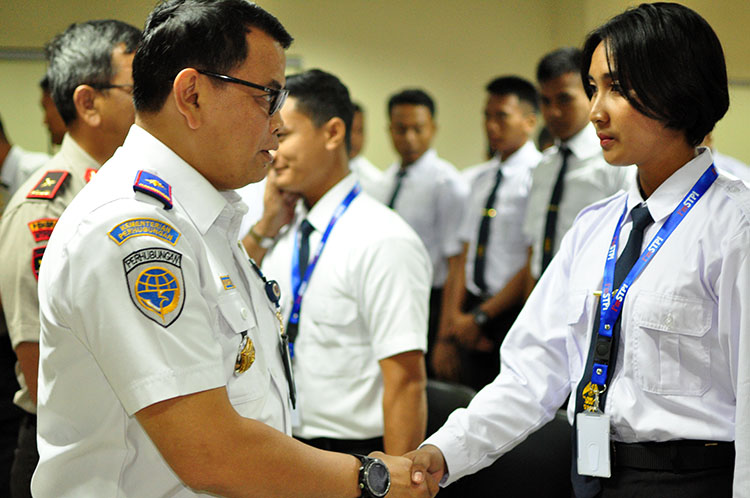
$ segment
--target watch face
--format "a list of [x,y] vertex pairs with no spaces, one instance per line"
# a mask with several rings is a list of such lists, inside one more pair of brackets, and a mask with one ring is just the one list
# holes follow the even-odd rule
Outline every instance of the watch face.
[[371,491],[375,496],[380,497],[385,496],[390,487],[390,476],[387,468],[381,461],[373,461],[367,470],[367,483]]

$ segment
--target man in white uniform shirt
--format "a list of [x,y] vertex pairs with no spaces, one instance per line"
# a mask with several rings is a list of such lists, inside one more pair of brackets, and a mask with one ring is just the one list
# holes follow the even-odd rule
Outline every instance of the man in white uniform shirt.
[[0,217],[4,208],[12,195],[25,180],[37,169],[44,165],[51,158],[48,154],[37,152],[29,152],[17,145],[12,145],[6,136],[2,121],[0,119]]
[[522,231],[531,180],[531,172],[542,157],[530,139],[537,122],[538,96],[533,84],[515,75],[495,79],[487,85],[488,96],[485,108],[485,127],[490,146],[497,153],[493,159],[476,168],[470,187],[470,193],[460,234],[464,243],[460,266],[451,269],[446,282],[443,316],[432,364],[438,375],[460,381],[478,389],[494,378],[499,368],[498,348],[523,301],[529,242]]
[[431,147],[437,128],[435,120],[436,110],[434,100],[421,89],[407,89],[391,96],[388,105],[390,135],[399,159],[386,170],[380,182],[376,197],[397,212],[419,235],[428,251],[433,267],[433,279],[430,300],[430,306],[427,361],[430,362],[430,354],[436,338],[443,298],[443,288],[450,266],[460,269],[462,245],[458,235],[468,194],[468,184],[451,163],[439,157],[436,151]]
[[[321,449],[361,453],[383,447],[389,454],[402,454],[416,447],[426,427],[425,369],[423,355],[426,345],[427,308],[431,269],[424,246],[411,228],[396,214],[364,193],[349,170],[347,152],[352,110],[347,89],[335,76],[316,69],[288,78],[289,101],[281,113],[285,125],[279,131],[280,143],[268,181],[267,199],[276,198],[277,203],[267,202],[264,214],[246,241],[252,255],[262,262],[263,270],[279,281],[284,299],[284,313],[287,318],[299,395],[294,435]],[[264,247],[268,241],[271,245],[266,255]]]
[[174,0],[158,5],[149,17],[133,63],[136,121],[123,145],[63,214],[49,243],[40,275],[41,324],[38,429],[40,462],[32,482],[33,496],[44,497],[247,495],[274,496],[370,496],[390,486],[394,496],[427,495],[424,479],[412,485],[405,460],[383,456],[393,471],[392,480],[382,460],[319,451],[290,438],[293,383],[274,302],[278,300],[278,288],[251,265],[238,242],[238,227],[246,208],[233,189],[261,179],[278,143],[276,134],[282,123],[277,112],[285,100],[285,49],[292,39],[275,17],[245,0]]
[[530,261],[531,280],[526,288],[528,293],[558,249],[563,236],[572,225],[580,210],[590,204],[627,188],[635,172],[635,168],[617,168],[610,165],[604,160],[595,129],[588,119],[590,102],[584,90],[580,76],[581,50],[576,48],[561,48],[544,56],[537,66],[537,79],[540,89],[540,107],[546,125],[556,140],[556,145],[544,152],[543,158],[532,174],[532,184],[524,227],[525,234],[532,242]]
[[361,105],[353,102],[354,110],[354,115],[352,123],[351,135],[351,147],[349,153],[349,168],[357,177],[365,191],[370,193],[379,181],[382,176],[382,171],[374,165],[361,153],[364,145],[365,137],[365,120],[364,111]]

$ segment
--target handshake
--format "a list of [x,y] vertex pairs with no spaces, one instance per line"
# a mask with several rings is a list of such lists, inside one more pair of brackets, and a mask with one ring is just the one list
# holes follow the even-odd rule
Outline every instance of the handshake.
[[387,494],[387,498],[414,497],[433,497],[439,492],[439,483],[446,471],[446,466],[442,452],[436,446],[426,445],[422,448],[410,452],[401,457],[387,455],[381,452],[373,452],[369,456],[378,458],[384,462],[390,471],[391,479],[390,489]]

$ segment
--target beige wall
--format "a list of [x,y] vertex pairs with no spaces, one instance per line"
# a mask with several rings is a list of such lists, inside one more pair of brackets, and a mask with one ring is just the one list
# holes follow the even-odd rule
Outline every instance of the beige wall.
[[[634,2],[581,0],[465,0],[461,2],[442,0],[260,0],[260,4],[278,16],[296,38],[289,55],[301,60],[303,68],[321,67],[338,75],[348,85],[354,98],[362,102],[368,113],[365,153],[377,166],[384,167],[395,158],[386,131],[385,103],[389,94],[407,86],[423,86],[437,99],[439,130],[435,145],[440,153],[461,168],[482,160],[484,145],[481,117],[485,83],[496,75],[514,73],[532,79],[537,59],[548,51],[562,45],[580,45],[588,31]],[[74,21],[113,17],[141,26],[155,0],[4,0],[0,6],[0,47],[41,47],[45,41]],[[13,141],[37,150],[46,150],[46,140],[39,111],[37,82],[43,71],[43,62],[0,60],[0,114]],[[750,65],[742,32],[750,23],[750,13],[745,0],[689,0],[683,3],[701,12],[715,28],[723,42],[731,80],[750,80]],[[715,143],[723,151],[750,163],[750,143],[745,116],[750,112],[750,86],[731,85],[732,106],[726,118],[717,127]]]

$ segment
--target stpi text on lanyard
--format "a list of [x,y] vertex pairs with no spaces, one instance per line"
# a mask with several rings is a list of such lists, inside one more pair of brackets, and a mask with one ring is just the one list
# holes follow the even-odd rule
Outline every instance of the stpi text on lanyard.
[[[646,247],[627,275],[618,289],[613,289],[615,266],[617,257],[619,236],[623,221],[627,213],[627,201],[616,226],[605,262],[600,305],[600,318],[594,350],[594,359],[590,377],[591,389],[594,395],[594,403],[585,403],[584,412],[577,414],[578,441],[579,453],[578,468],[579,474],[606,477],[610,476],[608,443],[609,439],[609,417],[601,412],[599,404],[599,395],[606,390],[608,380],[612,372],[607,370],[610,362],[612,334],[616,322],[621,313],[629,288],[674,231],[718,177],[716,170],[712,163],[706,170],[674,210]],[[579,450],[584,447],[597,449],[587,455]]]
[[335,210],[316,250],[313,257],[310,261],[304,275],[299,275],[299,233],[295,238],[291,276],[293,296],[293,305],[288,324],[289,346],[291,357],[294,358],[294,344],[298,332],[299,322],[299,315],[303,298],[310,280],[312,274],[334,226],[361,191],[361,187],[358,181]]

